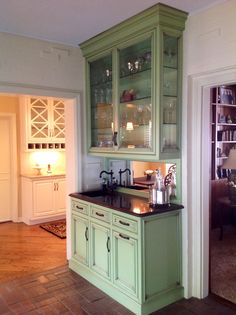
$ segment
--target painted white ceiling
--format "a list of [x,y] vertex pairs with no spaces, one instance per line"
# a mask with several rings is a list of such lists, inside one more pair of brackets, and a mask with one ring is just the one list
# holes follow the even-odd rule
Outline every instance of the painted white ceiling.
[[[80,43],[92,37],[114,25],[139,12],[159,2],[158,0],[0,0],[0,32],[5,32],[47,40],[66,44],[76,46]],[[225,0],[162,0],[161,2],[192,14],[202,10]]]

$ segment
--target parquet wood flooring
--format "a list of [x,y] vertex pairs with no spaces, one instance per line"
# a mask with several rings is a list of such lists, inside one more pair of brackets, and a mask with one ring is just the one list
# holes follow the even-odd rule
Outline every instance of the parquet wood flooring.
[[[37,226],[28,226],[22,223],[18,224],[14,223],[5,223],[0,225],[0,315],[18,315],[22,314],[35,315],[61,315],[132,315],[132,313],[81,277],[69,269],[66,260],[66,240],[55,237]],[[152,315],[235,315],[236,312],[234,308],[221,304],[210,296],[202,300],[192,298],[188,300],[182,300],[153,313]]]
[[0,282],[21,277],[25,275],[40,271],[46,270],[66,264],[66,239],[61,239],[44,230],[37,225],[29,226],[23,223],[17,223],[7,222],[0,224]]
[[[35,315],[94,315],[132,315],[133,313],[128,310],[101,291],[92,285],[84,279],[72,271],[65,265],[51,270],[35,273],[31,275],[16,279],[9,282],[0,283],[0,315],[18,315],[22,314]],[[153,313],[152,315],[235,315],[235,310],[225,305],[219,303],[211,297],[200,300],[193,298],[186,300],[182,300]]]

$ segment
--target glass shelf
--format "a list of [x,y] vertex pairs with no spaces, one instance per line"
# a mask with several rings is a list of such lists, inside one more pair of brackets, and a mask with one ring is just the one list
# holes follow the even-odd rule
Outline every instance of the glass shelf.
[[147,96],[142,97],[131,100],[125,101],[121,101],[120,104],[125,104],[123,103],[131,102],[135,104],[141,101],[148,100],[152,99],[151,98],[151,95],[147,95]]
[[150,97],[151,93],[151,71],[144,71],[135,75],[131,75],[124,78],[120,80],[119,84],[119,88],[120,102],[123,102]]
[[144,68],[140,70],[135,71],[120,75],[120,79],[132,78],[142,73],[142,72],[146,72],[151,71],[151,69],[149,66],[148,68]]

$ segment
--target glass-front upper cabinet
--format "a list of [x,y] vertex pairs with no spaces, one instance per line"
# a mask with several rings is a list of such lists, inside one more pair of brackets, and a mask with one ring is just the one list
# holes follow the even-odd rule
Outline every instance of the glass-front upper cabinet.
[[118,139],[119,149],[141,149],[148,152],[152,150],[152,116],[153,118],[152,109],[151,91],[152,85],[151,75],[152,65],[152,52],[151,37],[135,44],[119,50],[119,93],[118,116],[118,122],[119,126],[118,133]]
[[161,115],[162,119],[161,130],[161,140],[160,138],[161,146],[161,152],[176,152],[180,150],[179,135],[179,101],[179,89],[178,91],[180,81],[178,69],[179,64],[178,51],[178,37],[170,36],[164,33],[163,36],[163,47],[162,51],[163,65],[163,79],[161,107],[162,111]]
[[160,3],[94,37],[80,45],[86,62],[86,95],[88,126],[87,137],[89,153],[100,156],[113,157],[120,157],[128,159],[133,159],[160,160],[175,159],[180,157],[180,130],[181,125],[180,116],[181,103],[182,47],[182,35],[187,17],[187,13],[168,7]]
[[112,92],[112,55],[110,54],[93,61],[90,64],[90,97],[91,109],[90,113],[91,129],[91,147],[113,147],[113,115]]

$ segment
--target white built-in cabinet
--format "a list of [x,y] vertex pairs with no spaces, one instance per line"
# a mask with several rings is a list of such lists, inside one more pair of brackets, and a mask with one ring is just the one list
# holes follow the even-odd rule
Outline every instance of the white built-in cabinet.
[[50,97],[40,97],[26,96],[21,98],[21,107],[23,128],[25,144],[24,145],[27,150],[46,149],[65,149],[65,105],[63,100]]
[[51,175],[49,176],[22,176],[22,182],[21,180],[22,190],[22,221],[25,223],[30,225],[54,220],[64,218],[66,209],[66,181],[64,175]]

